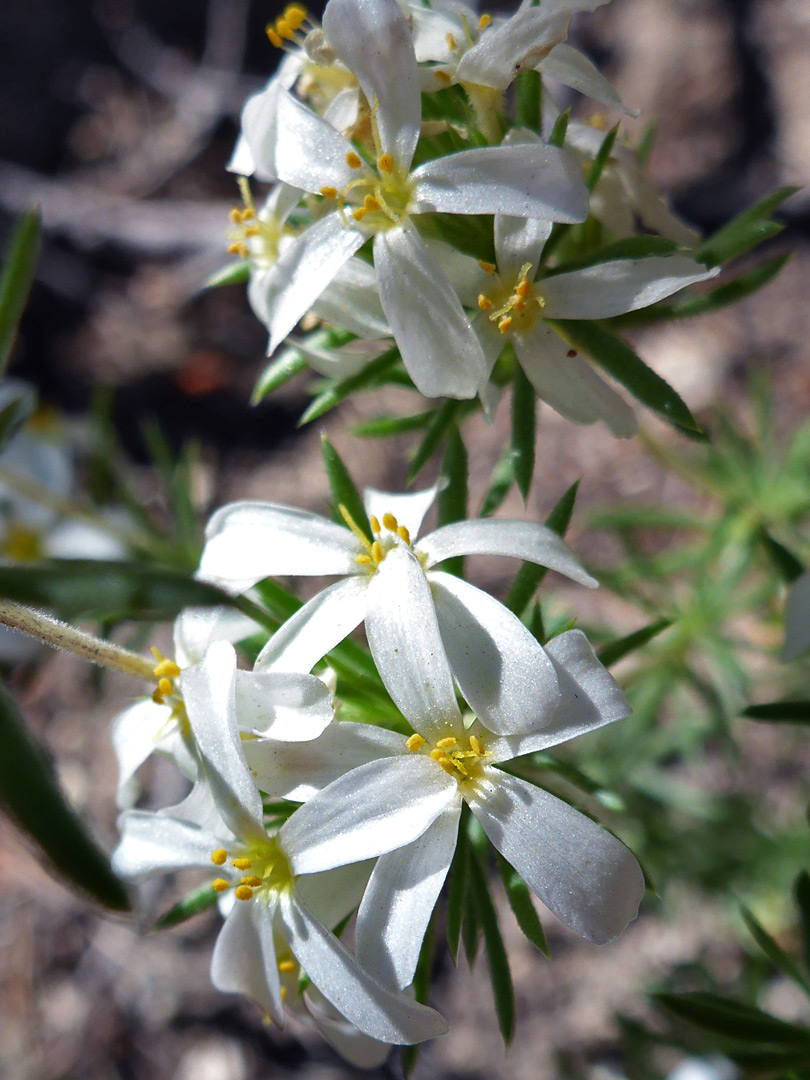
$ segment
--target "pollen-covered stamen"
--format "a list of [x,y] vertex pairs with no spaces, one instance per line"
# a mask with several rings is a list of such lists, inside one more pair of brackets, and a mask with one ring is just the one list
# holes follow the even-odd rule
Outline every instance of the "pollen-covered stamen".
[[[453,777],[459,782],[469,779],[475,773],[477,766],[487,754],[481,739],[474,735],[468,736],[467,747],[455,736],[450,735],[439,739],[429,753],[431,758],[449,775]],[[413,752],[417,752],[424,744],[424,740],[412,748],[410,739],[405,744]]]
[[508,288],[501,284],[487,294],[483,293],[478,296],[478,305],[481,310],[487,311],[489,320],[496,324],[500,333],[505,334],[513,329],[524,332],[531,329],[538,314],[545,306],[544,299],[531,279],[532,263],[527,263],[522,266],[513,286]]
[[258,895],[267,897],[268,893],[283,891],[291,885],[292,877],[288,862],[275,839],[268,837],[266,843],[251,845],[250,849],[230,853],[224,848],[219,848],[212,852],[211,861],[216,866],[224,866],[230,860],[231,871],[240,872],[238,878],[227,879],[219,876],[210,886],[217,892],[224,892],[233,887],[235,899],[247,901]]
[[178,707],[185,713],[180,696],[174,685],[174,680],[180,675],[181,669],[174,661],[163,656],[156,648],[152,646],[151,651],[157,663],[153,669],[153,674],[157,681],[157,687],[152,696],[153,701],[157,704],[167,704],[167,699],[176,699],[173,703],[173,714]]
[[293,3],[288,5],[281,16],[266,24],[265,29],[266,36],[274,47],[289,50],[291,46],[303,47],[306,35],[301,31],[306,23],[311,27],[315,25],[309,20],[307,9],[302,5]]
[[[346,228],[350,225],[347,209],[353,205],[350,215],[355,223],[364,222],[364,226],[374,232],[387,230],[403,223],[407,215],[411,197],[411,183],[409,177],[401,173],[392,154],[381,148],[376,122],[376,109],[372,109],[370,117],[374,144],[377,153],[376,172],[369,168],[360,176],[348,183],[338,195],[338,210]],[[358,153],[352,150],[346,153],[346,164],[353,170],[362,170],[364,162]]]
[[238,182],[243,205],[233,207],[229,214],[233,227],[227,233],[228,245],[227,252],[245,259],[250,255],[273,262],[277,259],[280,240],[284,230],[284,225],[274,217],[268,216],[262,219],[257,212],[247,178],[241,176]]

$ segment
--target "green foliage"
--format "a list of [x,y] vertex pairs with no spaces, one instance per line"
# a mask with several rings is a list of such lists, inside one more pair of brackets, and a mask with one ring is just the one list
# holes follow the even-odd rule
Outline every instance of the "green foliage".
[[14,227],[5,255],[0,281],[0,378],[5,374],[19,323],[26,305],[33,282],[40,249],[41,219],[39,210],[35,209],[23,214]]
[[765,197],[738,215],[705,240],[697,250],[696,257],[708,265],[722,265],[746,253],[754,247],[775,236],[783,230],[781,223],[773,221],[771,216],[785,201],[800,189],[793,187],[783,187]]
[[170,909],[157,919],[154,926],[155,931],[169,929],[181,924],[200,913],[215,907],[220,894],[210,886],[203,886],[187,895]]
[[[505,600],[506,606],[516,614],[521,615],[547,573],[547,569],[536,564],[526,562],[521,567],[512,584]],[[572,518],[580,481],[576,481],[564,494],[546,519],[546,525],[560,536],[564,536]]]
[[[441,476],[445,483],[438,496],[438,524],[443,525],[463,520],[467,518],[468,486],[468,456],[459,428],[455,426],[450,432],[442,465]],[[445,571],[460,577],[464,577],[464,557],[458,556],[446,560],[442,566]]]
[[508,1045],[514,1033],[515,1013],[514,992],[508,958],[500,929],[498,916],[481,863],[475,849],[471,846],[469,854],[469,880],[472,897],[482,929],[497,1018],[503,1040]]
[[362,498],[341,458],[324,434],[321,445],[325,469],[331,492],[335,520],[345,524],[343,510],[347,513],[352,521],[362,532],[370,543],[374,539]]

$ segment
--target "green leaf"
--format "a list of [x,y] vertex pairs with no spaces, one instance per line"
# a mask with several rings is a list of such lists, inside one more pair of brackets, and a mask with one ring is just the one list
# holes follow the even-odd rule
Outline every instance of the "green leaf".
[[660,619],[638,630],[604,646],[597,653],[598,658],[604,666],[609,667],[627,655],[648,643],[652,639],[672,625],[672,619]]
[[549,145],[561,148],[564,143],[571,114],[571,109],[569,108],[558,116],[553,125],[548,141]]
[[510,1042],[514,1033],[515,1011],[514,992],[507,954],[498,923],[498,917],[481,864],[475,852],[471,849],[469,855],[470,884],[483,931],[484,941],[499,1027],[505,1044]]
[[452,400],[447,400],[435,411],[421,442],[415,450],[408,475],[408,484],[413,481],[432,457],[450,429],[455,423],[459,415],[461,406],[459,402]]
[[657,133],[657,124],[651,123],[645,129],[639,141],[637,148],[637,156],[639,168],[644,169],[648,160],[654,144]]
[[748,929],[755,941],[773,966],[804,989],[806,993],[810,994],[810,982],[801,970],[762,926],[749,909],[744,904],[741,908],[741,913]]
[[50,561],[36,566],[0,566],[0,598],[13,600],[30,606],[48,608],[67,618],[79,616],[160,620],[173,619],[184,607],[232,604],[232,598],[221,590],[180,573],[139,564],[121,562],[67,559]]
[[503,857],[499,856],[499,864],[508,900],[520,928],[529,941],[547,957],[550,955],[546,936],[532,900],[530,889],[522,878]]
[[704,241],[695,253],[695,257],[708,265],[721,265],[743,254],[755,246],[779,233],[783,226],[770,220],[771,214],[788,198],[800,189],[796,187],[783,187],[762,199],[732,219]]
[[[664,237],[645,235],[625,238],[610,243],[582,258],[567,261],[547,271],[549,277],[608,262],[626,259],[639,259],[656,256],[666,256],[679,250],[679,245]],[[624,317],[613,317],[612,324],[620,321]],[[637,313],[628,313],[628,318]]]
[[598,152],[590,168],[586,178],[586,183],[589,190],[593,192],[600,178],[614,147],[620,124],[616,124],[607,134],[601,144]]
[[14,702],[5,687],[0,684],[0,801],[21,829],[34,840],[59,875],[104,906],[119,911],[129,911],[130,903],[124,886],[113,873],[106,857],[91,838],[79,818],[66,801],[50,765],[28,732]]
[[540,73],[534,70],[521,72],[515,81],[515,119],[516,125],[525,127],[537,133],[542,135],[542,79]]
[[423,428],[427,425],[434,414],[434,410],[429,410],[424,412],[402,416],[398,415],[381,416],[354,426],[351,430],[354,435],[362,437],[380,438],[398,435]]
[[511,447],[508,447],[503,453],[494,467],[489,487],[479,508],[479,517],[486,517],[493,513],[502,504],[515,480],[514,471],[514,460]]
[[810,874],[806,871],[801,871],[794,882],[794,895],[798,909],[804,949],[804,958],[805,964],[810,970]]
[[596,323],[584,320],[555,320],[553,324],[561,331],[566,340],[586,353],[643,404],[660,415],[677,429],[693,437],[706,438],[681,397],[622,340],[606,331]]
[[353,394],[373,386],[381,377],[392,369],[399,359],[399,350],[393,347],[380,355],[355,375],[335,383],[332,383],[311,402],[299,421],[299,426],[303,426],[322,416]]
[[25,423],[33,413],[36,402],[33,395],[21,394],[0,410],[0,448],[2,448]]
[[671,1015],[724,1038],[744,1042],[810,1047],[810,1029],[802,1027],[777,1019],[755,1007],[707,992],[694,992],[680,995],[664,993],[653,995],[654,1002]]
[[531,486],[534,472],[535,458],[536,412],[536,398],[534,389],[520,366],[515,371],[512,393],[511,444],[514,476],[525,505]]
[[[456,424],[450,432],[442,466],[442,476],[446,481],[445,487],[438,493],[438,524],[443,525],[463,520],[467,518],[468,486],[468,455],[459,429]],[[443,567],[446,571],[460,577],[464,576],[464,556],[457,556],[446,560]]]
[[785,582],[789,584],[796,580],[804,571],[805,567],[793,553],[767,532],[767,530],[762,529],[759,536],[775,568]]
[[462,820],[459,830],[456,848],[451,866],[449,877],[446,924],[447,944],[454,962],[457,962],[458,952],[465,907],[468,884],[468,860],[469,856],[467,831]]
[[[513,613],[519,615],[523,613],[546,574],[548,569],[526,561],[520,568],[506,597],[505,604]],[[579,479],[567,490],[552,510],[545,522],[546,525],[560,536],[564,536],[570,523],[576,501],[579,485]]]
[[162,930],[171,928],[184,922],[196,915],[215,906],[220,894],[210,886],[204,886],[189,894],[161,916],[154,925],[154,930]]
[[39,209],[24,212],[14,227],[5,255],[0,282],[0,378],[5,373],[16,336],[18,326],[27,302],[33,282],[40,250],[41,228],[41,218]]
[[804,724],[810,724],[810,700],[783,700],[774,702],[750,706],[743,710],[742,715],[748,718],[766,722],[796,722]]
[[234,284],[240,284],[247,283],[250,278],[250,266],[247,260],[240,259],[229,264],[212,273],[205,281],[203,285],[204,288],[214,288]]
[[703,293],[687,297],[671,305],[671,317],[676,318],[691,317],[706,313],[738,302],[768,284],[782,269],[793,255],[789,252],[770,259]]
[[301,372],[307,369],[308,365],[306,357],[292,347],[287,347],[282,352],[280,356],[268,365],[258,379],[251,396],[251,404],[257,405],[267,396]]
[[345,509],[355,524],[365,535],[370,543],[374,539],[362,499],[345,465],[336,450],[324,435],[322,439],[322,451],[325,468],[336,513],[336,520],[345,521],[340,511],[341,506]]

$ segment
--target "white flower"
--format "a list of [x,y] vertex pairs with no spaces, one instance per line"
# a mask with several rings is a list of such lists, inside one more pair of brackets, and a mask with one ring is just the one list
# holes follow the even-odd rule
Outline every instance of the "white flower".
[[[416,733],[409,738],[391,733],[386,754],[341,775],[309,799],[286,824],[288,840],[296,845],[294,865],[299,872],[316,872],[340,865],[345,845],[359,858],[379,857],[358,913],[356,937],[358,960],[374,975],[396,989],[412,982],[423,935],[453,857],[462,803],[466,802],[494,845],[548,907],[565,923],[596,944],[613,940],[635,916],[644,891],[644,877],[633,855],[620,841],[566,803],[502,769],[504,764],[529,752],[543,750],[629,715],[630,709],[619,687],[598,661],[581,631],[568,631],[546,645],[556,670],[562,695],[546,727],[527,736],[495,736],[479,720],[463,722],[437,636],[425,627],[413,631],[406,648],[396,639],[378,661],[385,684]],[[260,785],[264,782],[261,745],[253,747],[250,759]],[[339,752],[342,724],[326,732],[334,756]],[[276,775],[278,763],[269,747],[269,776]],[[307,782],[303,758],[296,770],[302,783]],[[295,764],[288,760],[290,782],[294,781]],[[318,740],[308,746],[318,754]]]
[[789,591],[786,611],[785,638],[782,659],[787,662],[796,659],[810,646],[810,569],[801,574],[792,584]]
[[[116,799],[119,808],[131,806],[139,793],[134,774],[154,752],[170,758],[185,776],[194,781],[198,774],[198,754],[184,699],[176,683],[182,669],[201,662],[212,642],[237,642],[256,630],[255,624],[247,617],[229,608],[185,609],[175,622],[174,631],[175,660],[166,659],[155,650],[155,680],[158,685],[153,696],[137,702],[119,714],[112,724],[112,741],[120,769]],[[239,727],[251,735],[283,741],[316,738],[333,719],[330,692],[321,680],[308,675],[278,672],[254,673],[237,670],[235,653],[226,647],[215,655],[223,667],[221,679],[234,678]]]
[[567,544],[553,531],[535,522],[486,519],[445,525],[417,541],[416,536],[437,488],[408,495],[395,495],[368,489],[364,498],[375,539],[370,542],[350,520],[347,528],[312,513],[273,503],[243,502],[221,508],[210,521],[198,576],[233,590],[245,590],[266,576],[343,575],[343,579],[323,590],[291,617],[271,639],[257,660],[257,669],[307,671],[363,621],[374,660],[379,660],[392,640],[408,639],[427,622],[440,628],[443,663],[449,662],[464,697],[493,730],[506,732],[505,724],[521,723],[525,731],[545,721],[553,710],[559,692],[552,663],[524,624],[493,597],[436,566],[454,555],[481,554],[505,555],[547,566],[591,587],[597,584],[583,569]]
[[[499,211],[519,216],[539,216],[567,222],[582,221],[587,214],[587,192],[579,168],[568,153],[546,145],[476,148],[411,167],[420,129],[421,103],[418,72],[407,23],[395,0],[329,0],[322,23],[330,48],[356,76],[371,107],[376,164],[368,165],[336,129],[286,92],[279,94],[273,164],[281,181],[336,202],[336,208],[314,223],[284,252],[265,283],[271,353],[315,302],[344,263],[371,237],[380,302],[407,369],[420,391],[428,396],[474,397],[484,375],[485,363],[482,351],[448,279],[428,251],[412,219],[422,213],[488,214]],[[444,359],[440,368],[434,361],[437,354]]]
[[[221,642],[211,645],[203,661],[181,673],[181,686],[200,759],[201,779],[185,802],[160,813],[129,811],[120,818],[122,838],[112,860],[116,871],[128,880],[138,880],[170,870],[195,867],[219,870],[213,887],[234,899],[213,953],[211,975],[217,989],[250,995],[280,1025],[284,1023],[283,976],[303,969],[331,1005],[369,1037],[390,1043],[413,1043],[445,1033],[447,1025],[437,1013],[383,987],[360,968],[354,958],[328,928],[352,911],[365,873],[357,866],[339,874],[301,877],[294,864],[297,844],[287,836],[294,815],[272,836],[265,826],[262,798],[243,756],[237,720],[236,680],[228,662],[228,645]],[[278,954],[278,937],[285,939],[294,962]],[[344,863],[353,863],[350,850],[344,849]]]

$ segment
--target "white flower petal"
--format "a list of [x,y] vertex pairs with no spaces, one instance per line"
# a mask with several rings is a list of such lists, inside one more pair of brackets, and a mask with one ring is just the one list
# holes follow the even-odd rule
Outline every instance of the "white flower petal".
[[244,591],[260,580],[271,575],[281,576],[349,574],[357,571],[356,556],[363,550],[349,529],[310,512],[277,504],[255,501],[242,501],[226,505],[212,516],[206,528],[206,542],[197,577],[237,592]]
[[324,33],[330,47],[356,77],[372,109],[376,109],[375,119],[381,143],[380,153],[391,153],[402,170],[407,173],[418,138],[421,118],[421,100],[419,80],[410,30],[399,4],[394,0],[331,0],[324,11],[323,24]]
[[285,90],[278,95],[275,165],[278,178],[291,186],[316,194],[325,186],[332,186],[341,191],[361,175],[372,175],[367,166],[352,170],[347,161],[347,155],[353,152],[353,147],[336,129]]
[[74,520],[59,523],[43,537],[43,555],[48,558],[64,559],[75,558],[102,560],[124,560],[129,558],[129,548],[117,535],[106,528],[92,523]]
[[461,806],[460,800],[447,810],[413,843],[379,858],[372,874],[358,913],[356,935],[356,954],[361,966],[383,984],[394,989],[403,989],[413,982],[424,935],[455,852]]
[[566,150],[540,143],[471,149],[427,162],[413,172],[415,206],[422,212],[441,212],[465,214],[502,214],[520,217],[537,217],[571,223],[584,221],[589,212],[589,195],[578,160]]
[[489,519],[479,519],[454,523],[441,527],[418,541],[417,547],[420,554],[426,557],[427,568],[454,556],[480,554],[508,556],[545,566],[589,587],[597,587],[598,582],[587,573],[568,544],[551,529],[532,521]]
[[375,516],[381,523],[386,513],[392,513],[399,525],[405,526],[412,540],[418,535],[425,515],[433,504],[439,491],[445,486],[445,481],[441,480],[434,485],[426,489],[409,493],[391,493],[372,488],[364,488],[363,497],[364,507],[369,518]]
[[366,339],[383,338],[391,334],[379,300],[376,275],[373,267],[362,258],[356,257],[346,262],[313,307],[313,312],[318,318]]
[[514,336],[514,345],[521,365],[540,398],[561,415],[577,423],[590,424],[602,420],[616,437],[629,438],[637,432],[637,422],[633,410],[624,400],[593,368],[590,363],[569,346],[553,329],[541,323],[531,334],[524,337]]
[[211,961],[211,982],[220,992],[244,994],[256,1002],[280,1026],[284,1026],[285,1020],[273,929],[276,901],[271,896],[267,901],[258,898],[247,902],[235,902],[217,938]]
[[112,857],[112,866],[117,875],[128,881],[135,881],[176,870],[191,868],[211,868],[211,853],[219,846],[218,837],[194,824],[161,814],[132,810],[121,815],[118,824],[121,837]]
[[245,755],[260,788],[269,795],[283,797],[298,802],[306,801],[346,772],[384,757],[402,754],[404,736],[386,729],[371,725],[348,722],[334,722],[315,741],[305,743],[284,743],[262,740],[251,740],[244,744]]
[[235,644],[256,632],[258,627],[252,619],[233,608],[223,607],[194,607],[184,609],[175,621],[173,629],[173,641],[175,653],[175,659],[181,668],[201,661],[212,641],[222,640]]
[[460,725],[460,716],[448,660],[441,637],[430,587],[418,560],[410,550],[398,546],[388,553],[372,578],[369,586],[366,631],[370,649],[381,677],[394,702],[416,731],[429,737],[447,726],[454,729]]
[[[344,379],[359,373],[374,359],[394,345],[393,341],[370,340],[366,341],[352,341],[333,349],[322,349],[303,339],[296,339],[291,336],[287,339],[287,346],[295,349],[303,355],[311,369],[327,378]],[[345,330],[350,328],[344,324],[353,320],[348,319],[339,323]]]
[[450,574],[432,570],[429,578],[442,638],[454,676],[465,699],[486,728],[500,734],[527,733],[545,725],[552,718],[560,699],[560,692],[554,666],[539,643],[519,619],[502,604],[481,590]]
[[467,796],[470,807],[492,842],[537,895],[564,923],[589,940],[601,944],[615,939],[636,916],[645,888],[643,873],[633,854],[616,838],[577,810],[546,792],[516,777],[485,767],[484,774]]
[[597,657],[582,631],[572,629],[547,642],[545,649],[555,667],[560,689],[560,701],[550,721],[539,731],[527,735],[510,737],[494,740],[483,734],[490,762],[495,763],[555,746],[629,716],[632,711],[622,690]]
[[457,398],[473,397],[486,374],[484,357],[478,340],[449,281],[415,229],[410,224],[377,234],[374,241],[374,254],[381,303],[406,368],[420,393],[428,397],[447,396]]
[[478,260],[457,250],[448,243],[431,237],[423,237],[427,250],[437,262],[448,279],[453,290],[465,307],[476,307],[478,296],[489,287],[492,278],[482,267]]
[[390,1053],[390,1045],[371,1038],[358,1030],[355,1026],[345,1019],[325,1000],[316,987],[311,986],[302,995],[304,1004],[318,1031],[339,1055],[356,1068],[373,1069],[382,1065]]
[[272,354],[321,295],[343,266],[363,244],[364,236],[358,229],[345,227],[339,213],[333,212],[314,223],[283,249],[278,259],[262,277],[264,294],[251,302],[255,310],[266,312],[266,324],[270,335],[267,352]]
[[301,875],[296,881],[298,897],[314,917],[325,926],[334,927],[357,908],[361,901],[374,865],[373,859],[319,873]]
[[686,286],[712,278],[719,272],[719,268],[708,270],[689,256],[675,254],[667,256],[619,260],[598,264],[584,269],[549,277],[542,282],[541,287],[545,303],[544,316],[549,318],[574,319],[598,319],[607,318],[648,306],[677,292]]
[[785,640],[782,657],[785,662],[792,661],[802,654],[810,645],[810,571],[805,571],[791,585],[788,595],[785,619]]
[[410,843],[423,833],[457,798],[458,786],[429,756],[405,752],[403,739],[403,753],[400,757],[380,759],[344,774],[294,812],[279,832],[279,840],[295,874],[311,873],[374,857]]
[[322,681],[310,675],[279,671],[265,672],[237,671],[235,684],[237,717],[241,731],[258,734],[270,739],[287,742],[305,741],[317,738],[333,720],[333,711],[330,692]]
[[118,763],[119,775],[116,796],[116,805],[120,808],[125,808],[135,800],[137,787],[133,788],[133,779],[138,769],[155,750],[157,741],[170,718],[170,709],[164,705],[158,705],[150,699],[145,699],[130,706],[116,717],[111,728],[111,739]]
[[524,8],[503,23],[492,26],[482,34],[477,43],[465,53],[458,65],[456,73],[457,80],[506,90],[519,73],[534,67],[546,56],[554,44],[566,38],[570,16],[547,11],[544,4],[537,7]]
[[283,894],[280,900],[280,914],[293,954],[327,1000],[361,1031],[375,1039],[394,1044],[410,1044],[439,1036],[447,1031],[447,1024],[439,1013],[404,996],[387,991],[363,971],[345,947],[307,912],[306,908],[296,900],[294,894]]
[[215,642],[209,648],[203,661],[182,671],[180,683],[188,718],[201,755],[205,777],[223,821],[238,836],[258,835],[265,840],[262,801],[244,758],[237,723],[235,695],[236,657],[232,646],[225,642]]
[[279,94],[284,90],[291,89],[300,74],[303,56],[295,54],[286,54],[277,71],[263,90],[249,98],[243,107],[240,126],[241,133],[233,154],[227,166],[228,171],[247,176],[255,175],[257,179],[266,181],[275,179],[276,126]]
[[553,78],[564,85],[572,88],[594,100],[633,115],[638,115],[624,105],[614,87],[601,73],[588,57],[578,50],[565,43],[560,43],[553,48],[546,58],[536,66],[543,76]]
[[364,574],[347,577],[321,591],[290,617],[270,639],[261,651],[256,661],[256,670],[292,671],[307,672],[361,623],[367,611],[368,577]]
[[499,213],[495,216],[494,229],[495,248],[499,273],[506,276],[518,273],[526,263],[530,263],[532,268],[529,278],[531,280],[537,268],[544,247],[553,227],[551,221],[537,218],[510,217]]

